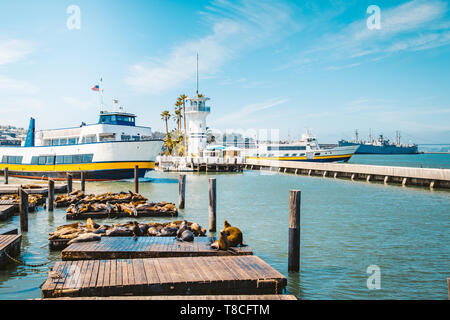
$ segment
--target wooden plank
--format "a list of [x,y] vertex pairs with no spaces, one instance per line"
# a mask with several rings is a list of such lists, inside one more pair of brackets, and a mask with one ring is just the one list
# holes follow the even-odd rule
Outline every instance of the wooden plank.
[[[80,269],[89,271],[87,261],[66,262],[65,270],[69,270],[63,285],[64,291],[52,290],[50,285],[43,285],[43,297],[51,297],[81,295],[94,296],[106,296],[112,293],[119,295],[133,294],[138,295],[142,294],[146,295],[213,294],[228,294],[232,293],[255,294],[281,292],[285,287],[287,282],[286,278],[259,258],[252,256],[212,256],[210,257],[162,258],[154,259],[98,260],[94,261],[94,267],[87,290],[81,290],[82,285],[87,283],[85,274],[82,280],[78,279],[81,275]],[[114,282],[109,280],[112,276],[111,266],[117,263],[116,272],[121,265],[122,273],[122,286],[117,285],[119,281]],[[95,271],[95,265],[99,266],[98,272]],[[112,290],[104,290],[110,286]]]
[[209,256],[222,255],[226,256],[235,255],[252,255],[252,251],[249,247],[239,248],[235,248],[234,252],[216,250],[209,247],[209,239],[205,237],[196,237],[193,243],[179,242],[172,237],[139,237],[135,239],[131,237],[102,237],[101,241],[89,243],[76,243],[66,248],[61,253],[62,260],[99,259],[115,259],[120,258],[124,259],[139,258],[170,257],[203,256]]

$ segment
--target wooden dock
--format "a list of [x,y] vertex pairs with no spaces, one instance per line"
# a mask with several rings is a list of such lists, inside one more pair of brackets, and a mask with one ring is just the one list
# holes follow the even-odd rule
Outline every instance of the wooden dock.
[[0,202],[0,221],[5,221],[14,215],[15,212],[18,211],[18,205],[12,204],[6,204],[8,205],[2,204]]
[[312,176],[320,176],[324,178],[333,178],[357,180],[369,182],[379,182],[387,184],[395,184],[405,186],[411,185],[428,187],[429,188],[450,188],[450,169],[415,168],[411,167],[380,166],[374,165],[364,165],[344,163],[329,163],[307,162],[284,161],[268,160],[259,160],[247,159],[244,168],[248,170],[266,170],[274,172],[298,174]]
[[194,242],[179,242],[173,237],[138,237],[134,239],[131,237],[102,237],[100,241],[93,242],[77,243],[72,244],[61,252],[61,256],[63,260],[84,260],[107,259],[126,259],[145,258],[168,257],[182,257],[215,256],[246,255],[252,255],[253,253],[249,246],[232,248],[234,252],[211,249],[209,244],[215,240],[207,237],[196,237]]
[[178,211],[175,212],[171,211],[152,211],[137,211],[138,216],[133,216],[125,212],[120,212],[118,213],[114,212],[110,214],[106,212],[86,212],[81,214],[77,214],[67,213],[65,218],[68,220],[87,220],[88,218],[95,219],[119,218],[129,218],[152,217],[178,217]]
[[18,233],[18,229],[16,228],[10,227],[6,227],[4,228],[0,228],[0,235],[17,235]]
[[258,257],[250,255],[246,256],[227,256],[139,259],[91,260],[65,261],[57,262],[49,273],[49,277],[42,286],[42,298],[92,296],[113,296],[134,295],[139,296],[146,295],[201,295],[234,294],[246,295],[279,294],[285,289],[287,282],[285,277]]
[[[0,195],[11,194],[18,194],[19,189],[22,185],[0,185]],[[46,196],[48,195],[48,186],[42,184],[42,188],[37,188],[25,189],[25,191],[29,194],[40,194]],[[67,192],[67,184],[61,184],[59,185],[55,185],[55,193],[63,193]]]
[[20,253],[21,241],[22,237],[21,235],[13,234],[9,234],[7,235],[0,235],[0,265],[1,265],[9,261],[7,254],[12,257],[16,256]]

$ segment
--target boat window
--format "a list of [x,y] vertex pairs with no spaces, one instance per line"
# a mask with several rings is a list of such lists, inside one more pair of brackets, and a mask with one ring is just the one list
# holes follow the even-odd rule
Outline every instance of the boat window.
[[128,135],[122,135],[121,138],[122,141],[128,141],[132,138]]
[[2,163],[5,164],[8,162],[8,157],[7,156],[3,156],[2,159]]
[[72,162],[72,156],[70,155],[65,155],[64,158],[64,164],[71,164]]
[[67,145],[67,138],[62,138],[61,140],[60,138],[59,145]]
[[79,164],[77,163],[81,163],[82,156],[78,155],[73,155],[72,158],[72,163]]
[[116,122],[116,115],[112,115],[111,117],[111,121],[114,122]]
[[284,154],[284,157],[288,157],[290,155],[288,154]]
[[319,156],[321,154],[319,153],[315,153],[315,156]]
[[132,139],[135,141],[139,141],[140,140],[140,136],[132,136]]
[[85,163],[91,163],[93,158],[93,154],[86,154],[82,156],[82,162]]
[[56,164],[63,164],[64,162],[64,156],[56,156]]
[[76,138],[69,138],[68,143],[69,145],[73,145],[76,144]]
[[44,156],[40,156],[39,159],[39,165],[45,165],[46,163],[46,157]]
[[38,161],[38,157],[37,156],[33,156],[31,162],[32,165],[38,165],[39,164]]
[[46,159],[46,164],[49,165],[54,165],[55,159],[55,157],[53,156],[47,156]]

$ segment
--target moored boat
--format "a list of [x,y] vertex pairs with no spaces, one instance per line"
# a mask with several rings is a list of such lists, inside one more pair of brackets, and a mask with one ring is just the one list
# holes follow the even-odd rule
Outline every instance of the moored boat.
[[307,133],[302,135],[302,139],[297,142],[285,144],[259,144],[257,148],[248,154],[247,159],[260,160],[298,161],[317,162],[347,162],[355,152],[358,146],[354,146],[338,147],[327,149],[320,148],[316,138],[309,133]]
[[85,172],[86,181],[100,181],[128,179],[134,177],[134,169],[136,165],[139,167],[138,176],[143,177],[147,171],[154,169],[156,156],[160,151],[164,141],[152,138],[152,132],[150,127],[136,126],[136,115],[121,111],[110,112],[101,110],[98,123],[89,125],[83,123],[78,127],[60,129],[44,130],[35,132],[35,122],[32,117],[24,146],[16,147],[0,147],[0,170],[8,167],[9,175],[20,178],[65,180],[68,172],[72,174],[74,179],[79,179],[82,171]]

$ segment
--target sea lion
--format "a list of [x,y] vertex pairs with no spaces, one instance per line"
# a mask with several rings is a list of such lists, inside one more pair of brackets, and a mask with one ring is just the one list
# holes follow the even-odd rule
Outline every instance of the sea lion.
[[139,237],[143,235],[143,233],[139,225],[135,220],[133,223],[133,226],[131,228],[132,231],[134,236],[137,237]]
[[229,243],[226,232],[224,230],[220,230],[220,232],[219,239],[214,242],[210,245],[211,247],[217,250],[221,250],[228,251],[229,249]]
[[230,247],[237,247],[238,245],[243,246],[243,237],[242,233],[240,229],[236,227],[232,227],[225,219],[224,224],[224,230],[227,235]]
[[88,218],[86,222],[86,228],[90,230],[91,231],[95,231],[99,226],[95,224],[93,220],[90,218]]
[[175,236],[178,230],[177,228],[167,227],[163,228],[160,232],[160,235],[163,236]]
[[194,240],[194,236],[193,232],[187,229],[186,230],[185,229],[181,235],[181,237],[177,240],[181,241],[186,242],[193,242]]
[[86,234],[82,234],[77,237],[73,239],[68,242],[68,245],[70,245],[74,243],[83,242],[99,241],[101,240],[101,236],[97,234],[91,233],[84,233]]
[[149,236],[159,236],[160,233],[156,227],[150,227],[147,232]]
[[115,227],[106,231],[106,236],[133,236],[133,232],[129,229],[124,227]]
[[180,239],[184,231],[189,230],[190,230],[188,226],[188,223],[185,219],[180,225],[178,230],[176,234],[177,239]]

